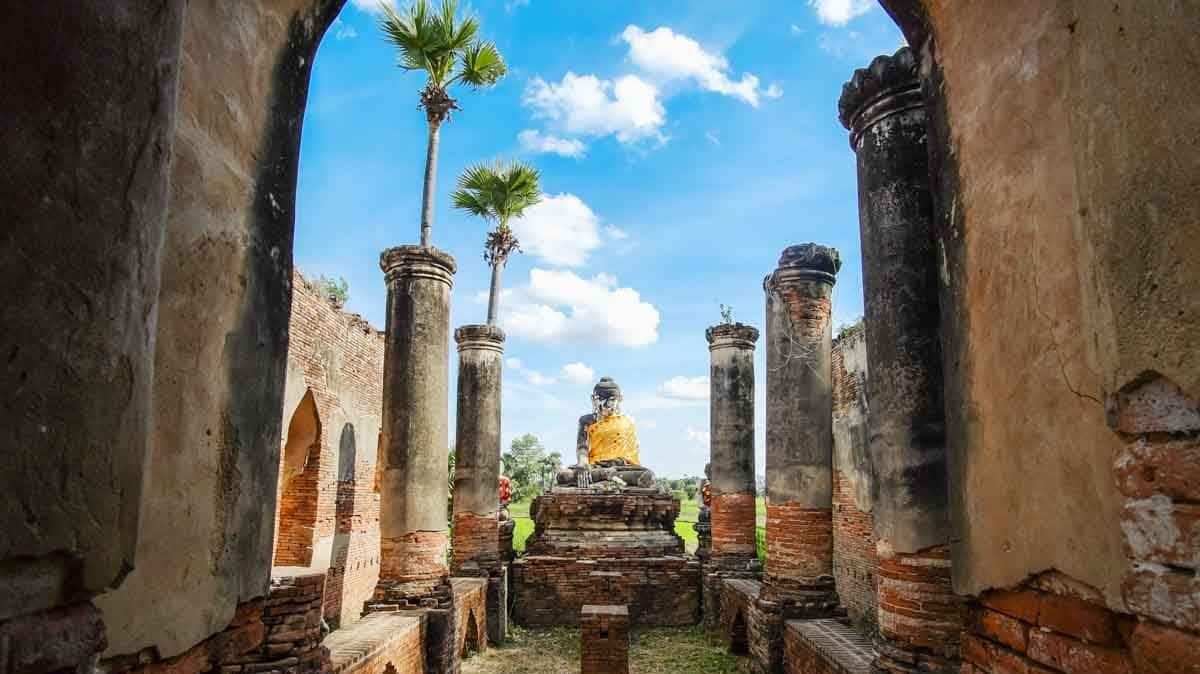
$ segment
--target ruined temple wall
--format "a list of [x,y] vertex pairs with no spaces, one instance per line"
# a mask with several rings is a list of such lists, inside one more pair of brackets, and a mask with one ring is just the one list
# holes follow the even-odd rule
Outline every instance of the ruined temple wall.
[[935,2],[925,3],[933,38],[923,49],[926,95],[935,97],[931,122],[938,139],[933,165],[936,181],[952,509],[955,518],[954,581],[957,592],[974,595],[991,588],[1011,587],[1052,567],[1096,589],[1111,609],[1126,606],[1120,587],[1129,565],[1120,525],[1124,502],[1114,480],[1113,461],[1125,443],[1106,422],[1116,392],[1150,370],[1181,386],[1183,398],[1200,398],[1200,354],[1194,347],[1200,316],[1200,265],[1200,203],[1194,197],[1200,170],[1200,112],[1194,88],[1178,86],[1180,75],[1193,74],[1200,55],[1200,14],[1186,3],[1141,4],[1022,0],[1011,4]]
[[281,0],[270,3],[189,3],[184,18],[181,66],[155,342],[151,439],[134,567],[120,588],[97,599],[108,627],[108,655],[131,653],[154,645],[163,658],[178,654],[228,626],[238,604],[267,594],[270,572],[283,397],[291,284],[292,233],[300,131],[312,59],[320,39],[342,5],[342,0]]
[[[382,399],[384,344],[381,334],[361,317],[339,310],[298,272],[294,274],[282,426],[287,429],[288,421],[305,394],[311,391],[320,421],[317,448],[310,454],[308,470],[315,468],[314,494],[279,487],[281,519],[292,508],[301,507],[288,501],[295,499],[315,503],[315,526],[307,541],[312,549],[310,570],[327,570],[325,615],[332,623],[344,625],[358,619],[364,601],[369,598],[379,577],[379,495],[374,489]],[[276,566],[284,562],[277,553]],[[281,475],[285,462],[280,460]]]
[[832,346],[833,380],[833,538],[834,552],[833,567],[839,601],[853,621],[865,632],[873,632],[877,623],[876,576],[878,565],[872,515],[874,480],[868,450],[866,381],[867,375],[866,332],[860,329],[838,337]]

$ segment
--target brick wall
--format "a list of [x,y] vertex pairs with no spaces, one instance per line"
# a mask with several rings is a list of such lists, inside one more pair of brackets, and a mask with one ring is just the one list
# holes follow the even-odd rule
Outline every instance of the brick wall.
[[1098,674],[1194,674],[1200,671],[1200,586],[1196,574],[1200,564],[1197,539],[1200,495],[1200,406],[1166,378],[1150,371],[1129,383],[1108,401],[1109,424],[1127,444],[1114,461],[1114,484],[1126,499],[1121,522],[1129,564],[1122,587],[1122,597],[1129,614],[1112,611],[1099,591],[1057,572],[1043,574],[1013,590],[987,593],[972,603],[963,642],[964,674],[1001,673],[1023,668],[1040,674],[1086,672]]
[[629,651],[630,617],[626,606],[602,605],[586,605],[581,608],[580,624],[581,630],[581,674],[629,674]]
[[499,562],[499,521],[496,513],[489,516],[468,512],[455,512],[453,518],[453,538],[451,568],[456,571],[466,562],[473,560],[490,567],[489,561],[493,564]]
[[580,609],[586,604],[627,604],[631,619],[637,625],[693,625],[699,620],[701,582],[699,562],[691,557],[678,556],[637,559],[619,558],[583,559],[541,556],[526,556],[518,559],[510,568],[515,596],[513,612],[514,621],[524,625],[578,625]]
[[[374,487],[382,397],[384,342],[380,333],[359,316],[341,311],[297,272],[293,277],[292,311],[289,324],[288,391],[302,390],[312,397],[319,424],[318,438],[310,450],[303,472],[289,480],[280,480],[276,566],[299,566],[327,572],[325,616],[333,628],[357,620],[364,602],[372,596],[379,574],[379,496]],[[285,428],[295,411],[287,408],[283,411]],[[298,555],[293,553],[306,547],[312,552]]]
[[303,576],[273,579],[267,596],[240,604],[227,628],[177,656],[164,660],[158,658],[156,649],[152,647],[141,652],[109,659],[100,665],[109,674],[190,674],[215,670],[223,674],[284,671],[299,674],[326,672],[330,669],[329,651],[321,645],[321,623],[325,577],[322,573]]
[[332,633],[324,643],[329,648],[333,674],[425,674],[425,650],[424,646],[426,619],[424,612],[409,612],[405,613],[372,613],[352,626]]
[[833,569],[839,601],[855,624],[867,635],[877,632],[876,579],[878,564],[870,501],[871,477],[866,424],[867,418],[865,329],[853,333],[841,336],[834,343],[832,351],[834,438],[833,506]]
[[871,514],[858,509],[848,482],[840,471],[835,471],[833,483],[833,529],[834,551],[833,568],[839,600],[851,619],[868,633],[877,630],[876,578],[878,570],[878,561]]
[[871,674],[871,663],[875,654],[869,640],[857,631],[832,618],[806,621],[788,621],[784,628],[784,671],[788,674]]
[[486,605],[487,579],[481,578],[453,578],[451,582],[455,615],[455,648],[460,657],[469,652],[484,652],[487,644],[487,609]]

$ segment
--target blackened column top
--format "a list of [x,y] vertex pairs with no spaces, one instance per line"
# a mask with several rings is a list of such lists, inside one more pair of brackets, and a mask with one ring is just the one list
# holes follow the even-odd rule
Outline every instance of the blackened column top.
[[777,269],[764,279],[764,289],[769,290],[774,286],[801,281],[823,281],[833,285],[836,280],[836,275],[841,266],[840,253],[834,248],[814,243],[806,243],[786,247],[781,254]]
[[923,106],[920,91],[917,54],[910,48],[906,46],[901,48],[892,56],[882,55],[875,58],[867,68],[857,69],[850,80],[844,84],[838,107],[839,120],[851,133],[851,147],[856,149],[859,136],[870,126],[891,115]]
[[454,338],[458,346],[458,350],[475,349],[493,350],[502,352],[505,339],[505,333],[499,326],[480,324],[459,326],[454,333]]
[[380,266],[388,283],[404,277],[424,277],[442,281],[451,286],[457,269],[455,260],[450,254],[435,248],[416,245],[401,245],[384,250],[380,256]]
[[722,348],[738,348],[750,350],[755,349],[755,343],[759,336],[759,332],[755,327],[739,323],[722,323],[707,328],[705,334],[711,351]]

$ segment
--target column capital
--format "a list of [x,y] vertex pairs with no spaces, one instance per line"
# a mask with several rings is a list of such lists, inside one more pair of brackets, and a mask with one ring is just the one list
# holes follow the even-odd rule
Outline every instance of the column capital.
[[740,323],[722,323],[707,328],[705,334],[711,351],[723,348],[736,348],[754,350],[756,342],[759,336],[759,331],[755,327],[744,324]]
[[458,327],[454,332],[454,338],[460,352],[473,349],[482,350],[490,350],[503,353],[505,334],[503,330],[497,326],[484,324],[471,324]]
[[785,286],[804,281],[822,281],[831,285],[835,283],[837,274],[841,266],[840,253],[834,248],[814,243],[806,243],[787,247],[782,252],[776,270],[764,279],[764,289],[769,291],[774,287]]
[[449,286],[453,286],[453,276],[457,270],[456,262],[451,255],[436,248],[416,245],[401,245],[384,250],[380,256],[380,267],[384,271],[386,281],[389,285],[395,281],[408,277],[420,277],[443,281]]
[[918,73],[918,56],[906,45],[890,56],[882,55],[875,58],[867,68],[857,69],[850,80],[844,84],[838,106],[839,120],[850,132],[851,148],[857,150],[859,139],[865,130],[887,117],[923,106]]

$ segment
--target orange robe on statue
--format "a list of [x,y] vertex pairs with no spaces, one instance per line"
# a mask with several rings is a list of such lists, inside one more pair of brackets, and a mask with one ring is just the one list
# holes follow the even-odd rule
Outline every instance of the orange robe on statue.
[[600,419],[588,427],[589,448],[588,462],[594,465],[601,461],[617,459],[624,459],[627,463],[640,466],[639,449],[634,423],[629,417],[622,415],[615,415]]

